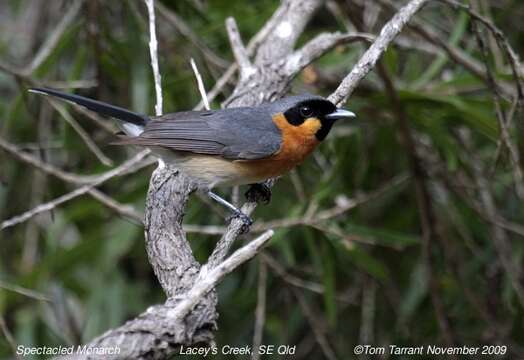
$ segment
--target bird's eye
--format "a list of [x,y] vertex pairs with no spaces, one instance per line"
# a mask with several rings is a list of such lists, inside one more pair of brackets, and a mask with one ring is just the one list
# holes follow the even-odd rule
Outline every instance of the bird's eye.
[[313,114],[313,109],[311,107],[307,106],[304,106],[300,107],[300,115],[304,117],[305,118],[311,117]]

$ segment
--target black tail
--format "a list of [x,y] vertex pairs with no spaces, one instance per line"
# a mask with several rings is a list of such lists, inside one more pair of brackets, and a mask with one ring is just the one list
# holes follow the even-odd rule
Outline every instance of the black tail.
[[146,115],[140,114],[115,106],[109,104],[73,94],[69,94],[50,89],[40,88],[30,88],[30,92],[58,97],[85,107],[88,109],[101,114],[141,126],[145,126],[149,119]]

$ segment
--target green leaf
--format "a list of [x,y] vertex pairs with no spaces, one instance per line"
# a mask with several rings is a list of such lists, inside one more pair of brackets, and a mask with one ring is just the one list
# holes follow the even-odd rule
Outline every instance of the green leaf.
[[342,241],[338,238],[332,235],[328,235],[328,237],[341,252],[337,252],[341,256],[346,257],[358,268],[366,272],[379,280],[384,280],[388,279],[388,272],[384,263],[367,252],[359,245],[353,242]]
[[389,73],[392,74],[397,74],[398,68],[398,53],[395,49],[394,47],[389,47],[383,56],[385,63]]
[[420,261],[412,270],[409,282],[409,286],[402,296],[399,310],[398,325],[406,324],[416,312],[417,308],[424,299],[428,291],[428,283],[427,279],[428,277],[426,269]]
[[347,224],[345,228],[346,232],[352,236],[356,236],[367,242],[373,243],[378,245],[389,246],[398,249],[402,249],[408,246],[416,245],[420,243],[420,237],[412,235],[379,228],[374,228],[353,224]]
[[[483,101],[475,101],[471,99],[466,100],[460,97],[408,91],[399,92],[402,101],[408,102],[411,106],[418,102],[425,102],[427,107],[420,109],[426,111],[431,111],[434,107],[438,110],[446,110],[441,107],[446,106],[449,111],[447,116],[450,121],[466,123],[470,128],[476,130],[495,142],[498,139],[499,133],[497,122],[495,117],[493,111],[490,111],[492,104],[487,104]],[[410,118],[422,124],[428,119],[420,117],[411,116]]]
[[[418,80],[411,84],[411,88],[414,90],[421,89],[442,71],[442,69],[447,63],[449,59],[446,54],[440,54],[431,64],[424,73],[420,76]],[[448,42],[449,46],[456,46],[465,33],[469,21],[469,17],[467,13],[461,12]]]

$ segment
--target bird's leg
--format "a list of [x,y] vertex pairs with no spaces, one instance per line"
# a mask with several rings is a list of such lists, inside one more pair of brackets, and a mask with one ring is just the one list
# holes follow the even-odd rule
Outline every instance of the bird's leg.
[[212,192],[213,191],[208,191],[207,193],[210,198],[214,200],[218,203],[232,211],[234,217],[238,217],[243,221],[244,225],[248,227],[252,225],[253,221],[252,220],[249,216],[245,214],[238,208],[218,195]]
[[271,199],[271,189],[264,183],[255,183],[250,185],[249,189],[245,192],[245,196],[248,201],[254,202],[258,202],[260,201],[265,204],[269,203]]

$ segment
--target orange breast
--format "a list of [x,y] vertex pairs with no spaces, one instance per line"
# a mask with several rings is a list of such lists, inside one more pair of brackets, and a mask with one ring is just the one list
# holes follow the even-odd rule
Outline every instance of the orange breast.
[[281,175],[287,172],[300,163],[315,149],[319,142],[315,135],[321,126],[320,120],[316,118],[310,118],[305,121],[300,126],[295,126],[288,123],[283,114],[279,113],[273,117],[273,121],[281,131],[282,135],[282,144],[280,149],[272,156],[264,159],[235,161],[246,175],[246,177],[252,177],[254,182]]

